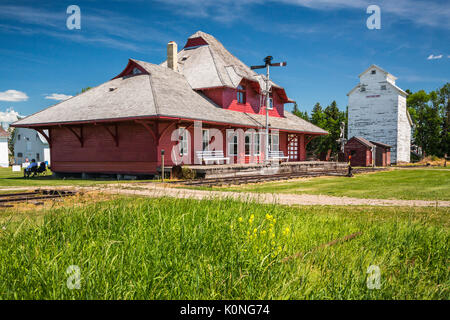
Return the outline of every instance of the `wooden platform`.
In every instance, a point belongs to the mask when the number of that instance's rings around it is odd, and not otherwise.
[[[273,164],[269,165],[261,164],[232,164],[210,165],[190,165],[184,166],[190,168],[195,171],[197,177],[208,178],[219,178],[250,175],[268,175],[289,173],[310,172],[324,172],[343,173],[347,171],[347,163],[341,162],[309,161],[302,161],[300,162],[284,162],[280,164]]]

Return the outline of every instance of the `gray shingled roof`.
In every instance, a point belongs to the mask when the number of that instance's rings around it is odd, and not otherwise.
[[[193,89],[199,89],[224,86],[229,87],[236,88],[243,78],[252,81],[258,82],[261,88],[265,88],[265,76],[257,73],[251,69],[231,53],[213,36],[199,30],[188,38],[196,38],[200,37],[206,41],[208,45],[191,48],[182,49],[178,54],[178,71],[184,75]],[[271,86],[282,89],[282,88],[270,80]],[[160,65],[167,66],[167,60]]]
[[[5,130],[4,130],[2,126],[0,126],[0,137],[9,137],[10,134]]]
[[[392,146],[384,143],[373,141],[369,141],[373,144],[377,146],[379,146],[385,148],[392,148]]]
[[[372,143],[366,139],[362,137],[360,137],[354,136],[356,137],[352,137],[354,138],[360,142],[364,145],[371,148],[375,146]]]
[[[25,127],[38,126],[44,127],[60,123],[81,122],[134,118],[157,117],[169,117],[199,120],[254,127],[265,127],[265,116],[239,112],[224,109],[193,89],[189,81],[185,75],[167,68],[146,62],[130,59],[130,63],[134,63],[147,72],[138,75],[119,77],[109,81],[78,95],[15,122],[13,126]],[[270,126],[275,129],[322,134],[326,134],[326,131],[286,111],[285,118],[269,117]],[[219,80],[211,78],[211,81]]]

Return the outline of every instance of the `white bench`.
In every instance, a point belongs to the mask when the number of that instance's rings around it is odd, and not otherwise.
[[[229,161],[229,158],[224,156],[224,155],[223,151],[197,151],[196,153],[197,157],[201,162],[202,163],[208,164],[208,161],[212,161],[217,163],[218,165],[220,161],[225,161],[228,165]]]
[[[284,155],[283,151],[269,151],[268,156],[269,160],[280,160],[280,161],[284,160],[288,161],[289,156],[284,156]]]

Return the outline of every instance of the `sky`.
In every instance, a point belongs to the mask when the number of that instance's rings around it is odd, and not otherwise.
[[[271,69],[271,77],[276,83],[284,87],[289,97],[297,102],[300,110],[310,111],[317,101],[325,107],[334,100],[343,111],[348,101],[347,93],[358,83],[358,75],[374,63],[397,77],[397,85],[405,90],[435,90],[450,81],[450,5],[447,0],[205,0],[183,0],[133,1],[121,0],[99,1],[48,1],[0,0],[0,112],[11,108],[23,115],[28,115],[80,93],[82,88],[96,86],[113,78],[126,67],[129,57],[158,64],[165,60],[167,42],[176,41],[181,50],[189,36],[199,30],[212,34],[232,53],[248,65],[262,64],[263,57],[272,55],[275,62],[287,61],[287,67]],[[69,29],[66,22],[73,12],[66,13],[69,5],[77,5],[81,11],[80,29]],[[374,12],[366,12],[370,4],[380,7],[380,29],[368,29],[367,22]],[[291,110],[293,105],[287,104],[286,109]]]

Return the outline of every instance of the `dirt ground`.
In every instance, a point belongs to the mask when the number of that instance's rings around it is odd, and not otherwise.
[[[93,187],[72,187],[68,186],[60,187],[42,187],[42,189],[61,189],[87,191],[98,191],[113,194],[134,195],[150,197],[161,197],[166,196],[180,198],[204,199],[219,198],[232,198],[237,200],[250,201],[254,201],[262,203],[274,203],[288,205],[335,205],[344,206],[348,205],[355,206],[400,206],[441,207],[450,207],[450,201],[403,200],[379,199],[365,199],[346,197],[340,197],[324,195],[314,195],[304,194],[300,195],[294,194],[245,193],[218,191],[211,191],[174,188],[154,183],[142,183],[137,184],[125,184],[120,186],[114,185],[101,185]],[[1,188],[0,191],[27,190],[33,190],[37,189],[36,187],[30,188],[10,188]]]

